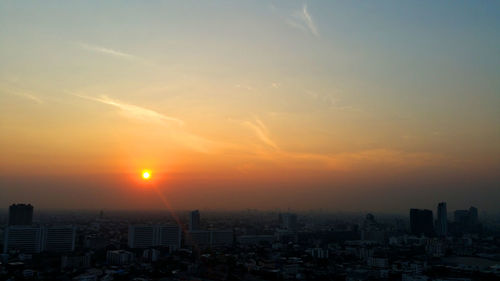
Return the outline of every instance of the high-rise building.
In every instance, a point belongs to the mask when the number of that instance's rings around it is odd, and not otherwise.
[[[172,250],[180,248],[181,238],[181,231],[179,225],[129,225],[128,244],[129,248],[135,248],[144,249],[158,246],[163,247],[168,247]]]
[[[33,206],[30,204],[14,204],[9,207],[9,216],[8,225],[30,225],[32,224],[33,212]]]
[[[478,209],[474,207],[470,207],[469,210],[469,223],[470,225],[474,225],[478,223]]]
[[[447,210],[446,202],[442,202],[438,204],[437,213],[436,233],[441,236],[446,236],[448,232]]]
[[[157,234],[156,243],[158,246],[169,247],[170,250],[175,250],[180,248],[181,244],[181,230],[179,226],[177,225],[163,225],[157,227]]]
[[[200,214],[199,210],[195,210],[190,212],[189,223],[189,231],[193,231],[200,230]]]
[[[478,212],[477,208],[473,207],[470,207],[469,210],[456,210],[454,213],[454,219],[456,230],[456,232],[461,233],[475,232],[479,231],[481,227],[478,218]]]
[[[69,225],[67,226],[49,226],[44,229],[43,250],[49,252],[54,252],[61,253],[70,252],[74,251],[75,247],[76,233],[76,227]]]
[[[155,227],[151,225],[129,225],[128,240],[128,244],[130,248],[149,248],[154,246]]]
[[[297,231],[297,215],[292,213],[286,213],[282,215],[282,227],[287,230],[292,231]]]
[[[434,233],[433,224],[433,214],[431,210],[410,209],[410,219],[411,233],[415,235],[419,235],[424,234],[429,236]]]
[[[25,253],[29,254],[34,253],[40,253],[43,249],[42,237],[43,235],[41,227],[29,226],[25,226],[13,225],[5,228],[4,237],[4,253],[7,253],[8,251],[15,250]]]

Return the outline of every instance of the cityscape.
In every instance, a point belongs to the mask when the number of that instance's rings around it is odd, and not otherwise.
[[[378,0],[374,1],[316,0],[22,0],[0,0],[0,281],[481,281],[500,280],[500,1]]]
[[[446,201],[437,204],[435,217],[432,210],[410,208],[409,216],[384,214],[380,218],[372,214],[334,214],[320,211],[296,213],[292,212],[246,210],[238,212],[208,212],[207,216],[199,210],[172,213],[162,212],[137,213],[129,212],[50,212],[36,217],[35,207],[29,204],[13,204],[9,207],[7,223],[3,230],[3,252],[1,256],[0,275],[1,280],[77,280],[81,281],[108,280],[354,280],[393,280],[414,281],[437,280],[461,281],[472,280],[494,280],[500,278],[500,217],[480,218],[476,207],[448,212]]]

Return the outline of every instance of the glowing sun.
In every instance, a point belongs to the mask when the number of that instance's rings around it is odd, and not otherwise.
[[[142,173],[142,177],[145,181],[146,180],[150,179],[151,175],[151,172],[148,170],[143,170]]]

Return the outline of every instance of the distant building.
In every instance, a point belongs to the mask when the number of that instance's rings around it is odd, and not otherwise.
[[[157,232],[155,242],[156,245],[164,247],[169,247],[170,250],[176,250],[180,248],[181,244],[181,230],[179,226],[177,225],[159,225],[161,226],[157,226]]]
[[[56,252],[60,253],[65,252],[70,252],[74,251],[75,245],[76,231],[73,226],[50,226],[46,227],[32,226],[9,226],[5,229],[4,240],[4,251],[5,253],[12,250],[17,250],[22,253],[39,253],[44,251],[51,252]]]
[[[469,210],[456,210],[454,213],[454,221],[457,233],[477,232],[479,230],[480,226],[478,216],[478,209],[474,207],[470,207]]]
[[[111,265],[127,265],[133,262],[134,258],[134,257],[133,253],[128,251],[122,250],[115,250],[111,251],[107,251],[106,258],[107,263]]]
[[[387,237],[386,238],[386,233],[382,228],[380,224],[376,221],[374,216],[371,214],[367,214],[365,219],[361,227],[361,240],[372,241],[380,243],[384,243],[386,241]]]
[[[478,209],[474,207],[470,207],[469,210],[469,223],[472,225],[474,225],[478,223]]]
[[[282,222],[282,227],[287,230],[292,231],[297,231],[298,227],[297,222],[297,215],[292,213],[286,213],[281,216]]]
[[[131,248],[148,248],[153,247],[155,238],[155,226],[149,225],[130,225],[128,233],[128,246]]]
[[[431,210],[410,209],[410,221],[411,233],[415,235],[419,235],[424,234],[428,236],[432,235],[434,233],[433,224],[433,214]]]
[[[9,215],[8,224],[9,226],[14,225],[32,225],[33,211],[33,206],[30,204],[14,204],[9,207]]]
[[[195,231],[200,230],[200,214],[199,210],[195,210],[190,212],[189,221],[189,231]]]
[[[4,235],[4,253],[14,250],[23,253],[31,254],[32,253],[39,253],[43,250],[42,243],[42,227],[13,225],[5,228]]]
[[[175,225],[129,225],[128,242],[128,246],[131,248],[147,249],[148,248],[160,246],[161,247],[168,247],[172,250],[180,249],[181,237],[181,231],[179,226]]]
[[[43,250],[49,252],[56,252],[61,253],[74,251],[75,247],[76,231],[76,227],[69,225],[67,226],[50,226],[44,228],[44,233]]]
[[[437,216],[436,231],[439,236],[446,236],[448,232],[447,210],[446,202],[442,202],[438,204],[437,212]]]

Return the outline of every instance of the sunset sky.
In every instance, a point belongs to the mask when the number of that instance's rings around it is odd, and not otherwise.
[[[307,210],[316,209],[355,211],[369,210],[406,212],[409,207],[434,208],[438,201],[446,201],[450,210],[474,206],[487,211],[500,211],[500,10],[498,1],[339,1],[1,1],[0,6],[0,207],[16,202],[29,202],[37,208],[162,209],[242,209],[246,208]],[[140,177],[143,169],[152,171],[148,182]]]

